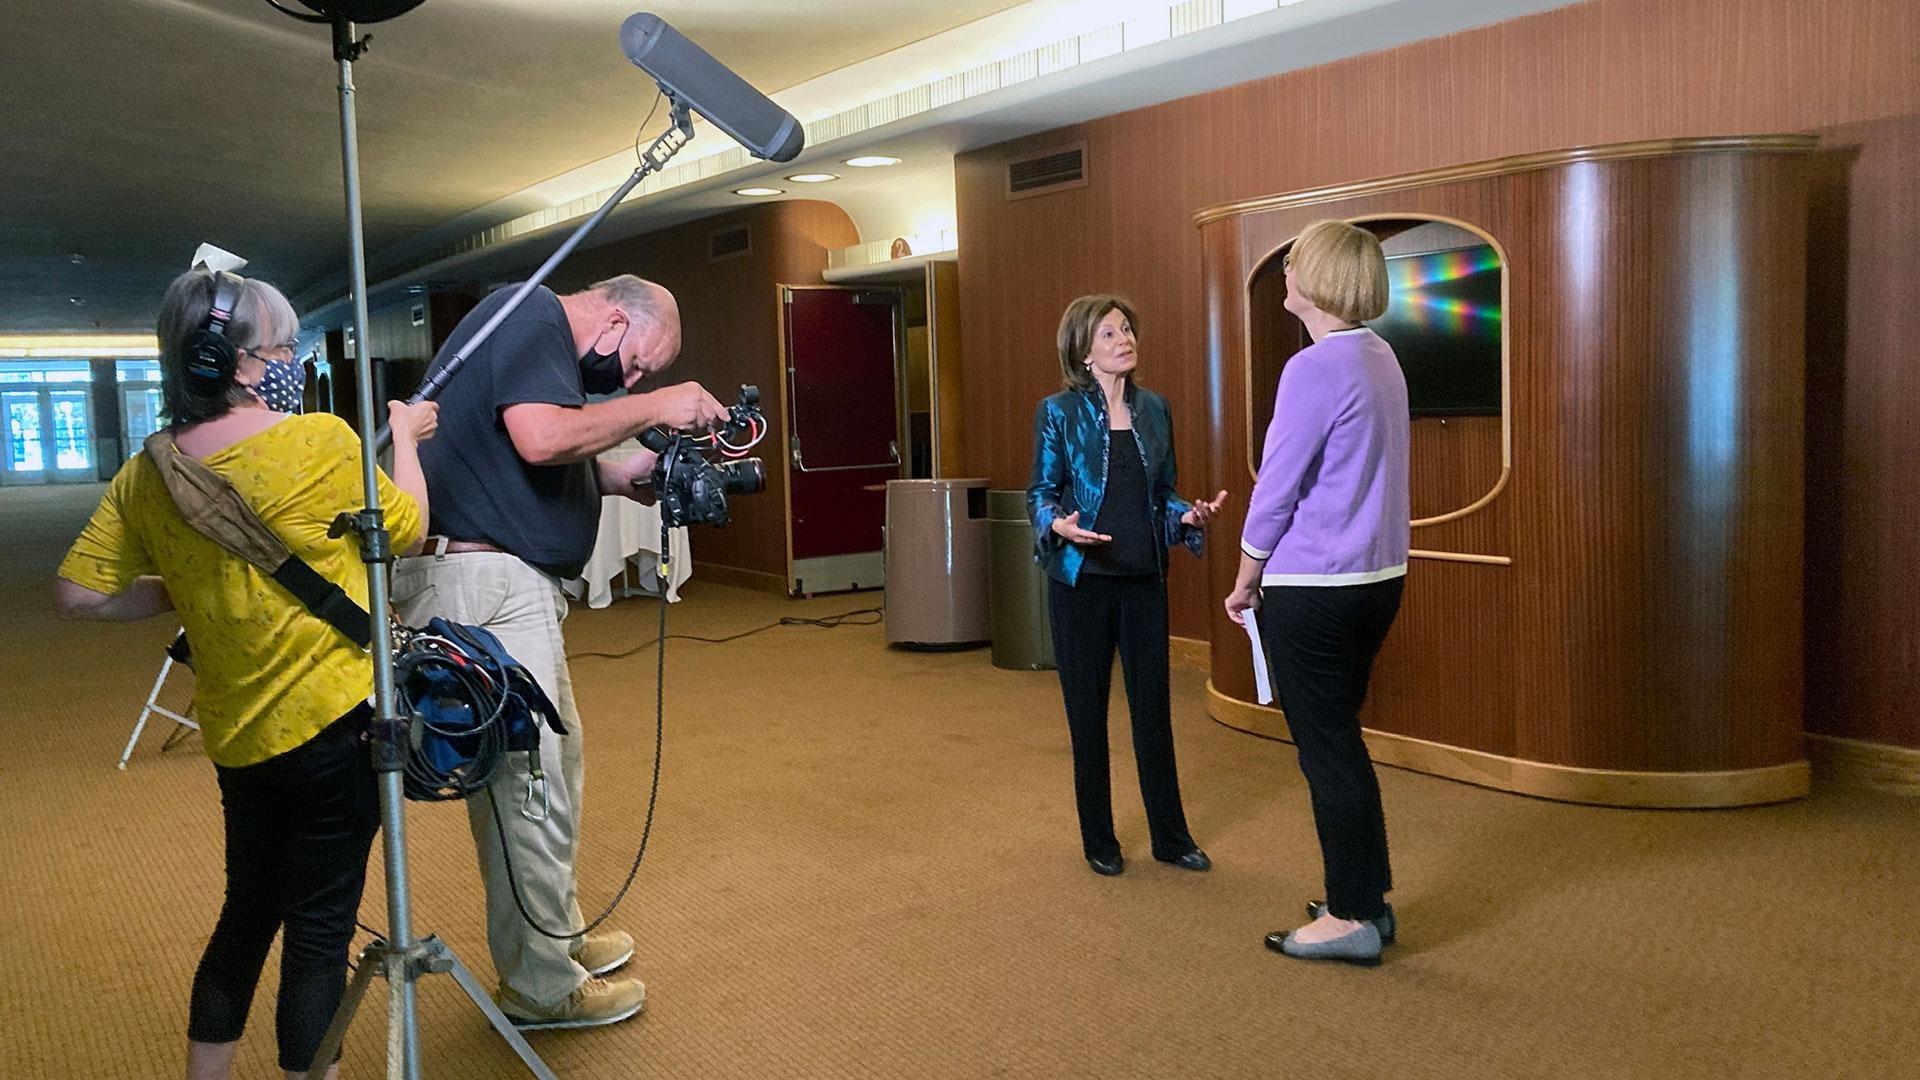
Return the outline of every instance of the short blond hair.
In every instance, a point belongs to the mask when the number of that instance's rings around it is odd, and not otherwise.
[[[1388,276],[1381,244],[1371,232],[1342,220],[1319,220],[1305,227],[1287,254],[1299,292],[1325,313],[1352,323],[1380,317],[1389,307]]]

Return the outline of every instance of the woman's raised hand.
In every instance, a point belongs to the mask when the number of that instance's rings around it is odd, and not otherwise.
[[[1181,519],[1184,524],[1195,527],[1205,527],[1211,517],[1218,513],[1229,493],[1223,489],[1211,501],[1196,501]]]
[[[1072,543],[1081,544],[1095,544],[1111,542],[1111,535],[1096,533],[1079,527],[1079,510],[1071,514],[1053,519],[1051,527],[1055,533]]]

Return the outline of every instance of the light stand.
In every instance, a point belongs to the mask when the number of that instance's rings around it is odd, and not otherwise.
[[[396,709],[390,588],[391,540],[379,502],[377,454],[391,436],[383,425],[376,436],[368,328],[369,324],[352,64],[366,49],[365,39],[356,40],[354,23],[334,5],[312,5],[326,16],[297,16],[331,24],[334,57],[338,64],[343,169],[350,249],[350,281],[357,346],[355,364],[365,509],[338,517],[329,533],[338,537],[350,530],[357,535],[368,576],[368,607],[373,628],[374,718],[370,727],[371,752],[379,784],[389,923],[387,939],[374,941],[361,952],[355,973],[308,1070],[309,1080],[323,1080],[341,1046],[356,1009],[376,974],[388,981],[387,1077],[419,1080],[421,1073],[415,983],[422,974],[449,974],[537,1079],[557,1080],[460,959],[436,936],[415,939],[411,925],[402,779],[409,747],[408,722]],[[582,224],[503,308],[411,399],[416,403],[438,394],[465,360],[580,241],[648,174],[657,170],[693,137],[688,105],[669,92],[671,127],[643,153],[641,164],[590,219]],[[390,17],[419,3],[389,3],[378,18]]]

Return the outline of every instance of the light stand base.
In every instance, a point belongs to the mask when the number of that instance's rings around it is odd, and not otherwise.
[[[393,950],[384,940],[376,940],[361,951],[354,977],[348,985],[331,1024],[315,1054],[306,1080],[323,1080],[336,1056],[359,1004],[375,976],[416,981],[421,973],[449,974],[537,1080],[557,1080],[463,962],[435,935],[418,940],[406,954]]]

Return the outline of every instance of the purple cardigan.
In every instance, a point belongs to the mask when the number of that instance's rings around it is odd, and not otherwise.
[[[1404,377],[1391,347],[1368,328],[1334,332],[1293,356],[1283,370],[1242,537],[1241,550],[1264,563],[1263,585],[1335,586],[1365,584],[1404,575],[1409,550],[1409,407]]]

